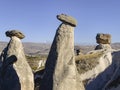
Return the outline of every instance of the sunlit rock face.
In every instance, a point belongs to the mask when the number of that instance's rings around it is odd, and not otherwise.
[[[29,65],[26,60],[23,48],[23,46],[20,39],[24,38],[24,35],[20,32],[15,30],[11,30],[6,32],[6,36],[10,37],[10,41],[7,46],[3,51],[1,55],[2,58],[3,56],[2,74],[3,72],[2,77],[3,78],[2,89],[0,90],[34,90],[34,83],[33,74],[31,69]]]
[[[74,27],[78,26],[77,25],[77,21],[72,17],[65,14],[59,14],[61,15],[57,15],[57,19],[63,22],[64,23],[66,23]]]
[[[96,46],[95,50],[102,49],[111,49],[110,42],[111,44],[111,35],[109,34],[98,33],[96,36],[96,41],[99,45]]]
[[[113,61],[114,65],[116,68],[114,73],[113,74],[112,76],[111,74],[111,78],[106,84],[102,90],[120,90],[120,50],[115,50],[113,53]]]
[[[112,74],[113,74],[116,67],[114,65],[112,61],[112,58],[111,51],[105,51],[104,49],[102,50],[95,50],[94,53],[96,53],[101,52],[102,54],[102,55],[96,58],[96,59],[94,60],[98,62],[95,67],[94,67],[90,70],[89,70],[86,72],[80,75],[80,77],[84,80],[82,81],[86,81],[87,82],[85,86],[86,90],[102,90],[102,89],[105,85],[110,79]]]
[[[63,22],[61,19],[62,23],[58,28],[56,32],[56,34],[54,40],[52,44],[51,49],[48,56],[45,68],[45,73],[44,73],[42,81],[40,86],[40,90],[84,90],[83,84],[77,79],[77,72],[75,63],[74,52],[74,25],[69,24],[67,20],[67,24],[65,20]],[[57,18],[59,16],[58,14]],[[64,16],[67,17],[67,15]]]
[[[111,35],[101,34],[97,34],[97,39],[96,39],[99,45],[97,46],[95,50],[89,52],[86,56],[89,56],[88,60],[84,60],[86,68],[83,69],[87,71],[85,71],[82,73],[81,71],[80,75],[81,80],[84,82],[85,86],[85,90],[120,90],[120,82],[119,84],[120,80],[120,50],[115,50],[111,49],[110,43],[111,39]],[[82,64],[84,63],[80,63],[79,67],[80,66],[84,66]],[[89,63],[93,66],[95,67],[90,67]],[[78,67],[80,72],[80,70],[82,71],[83,70]],[[86,67],[89,66],[90,68]],[[87,61],[90,61],[88,62],[87,64]],[[93,62],[90,62],[91,60]],[[92,64],[97,64],[95,65]],[[99,54],[100,53],[102,54]]]
[[[98,33],[96,36],[96,40],[99,45],[100,43],[103,44],[110,44],[111,42],[111,35],[109,34]]]

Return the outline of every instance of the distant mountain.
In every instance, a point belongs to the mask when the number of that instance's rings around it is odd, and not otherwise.
[[[30,55],[35,55],[44,54],[48,54],[50,49],[51,45],[50,43],[39,43],[27,42],[23,42],[24,50],[25,50],[25,54]],[[94,50],[94,49],[96,45],[89,45],[85,44],[87,45],[80,44],[79,45],[75,45],[75,50],[78,49],[82,50],[80,51],[84,53],[85,53],[89,51]],[[120,49],[120,43],[112,43],[111,45],[113,49],[117,49],[116,50]],[[0,42],[0,52],[7,46],[7,42]]]
[[[116,43],[111,44],[111,46],[112,48],[117,50],[120,49],[120,42]]]

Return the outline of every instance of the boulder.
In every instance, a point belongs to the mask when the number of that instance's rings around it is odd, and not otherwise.
[[[59,14],[61,15],[57,15],[57,19],[63,22],[64,23],[66,23],[72,26],[76,27],[77,23],[77,21],[72,17],[65,14]]]
[[[17,30],[10,30],[12,31],[7,31],[6,34],[6,36],[11,38],[11,37],[15,36],[19,38],[20,39],[22,39],[26,36],[22,35],[24,34]]]
[[[3,57],[3,63],[1,73],[2,71],[2,81],[1,86],[2,84],[2,89],[0,89],[1,90],[34,90],[34,80],[32,71],[28,63],[27,63],[23,48],[23,46],[20,39],[22,39],[24,35],[20,32],[18,31],[14,31],[14,30],[12,31],[7,31],[6,34],[8,36],[11,38],[10,41],[5,49],[4,49],[2,54],[1,57]]]
[[[99,44],[110,44],[111,42],[111,35],[109,34],[98,33],[96,36],[96,42]]]
[[[40,87],[40,90],[84,90],[84,87],[81,81],[78,80],[77,75],[77,71],[75,63],[74,50],[74,27],[65,22],[65,23],[63,22],[58,28],[51,47],[46,63],[45,68],[45,72],[44,72]],[[58,14],[57,18],[59,16]],[[63,14],[62,16],[64,16]]]

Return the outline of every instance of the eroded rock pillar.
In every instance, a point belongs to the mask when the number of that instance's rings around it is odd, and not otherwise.
[[[57,17],[62,23],[58,28],[56,32],[56,34],[54,40],[52,44],[51,49],[48,56],[45,68],[45,72],[40,86],[40,90],[84,90],[84,88],[81,82],[77,81],[77,72],[75,63],[74,52],[74,28],[76,25],[77,24],[75,19],[69,16],[62,14],[61,15],[57,15]]]
[[[34,83],[33,74],[31,69],[29,65],[26,60],[23,48],[23,46],[20,39],[23,39],[25,36],[20,32],[16,30],[6,31],[6,36],[10,37],[10,41],[5,49],[3,50],[2,55],[3,59],[2,72],[2,90],[34,90]]]

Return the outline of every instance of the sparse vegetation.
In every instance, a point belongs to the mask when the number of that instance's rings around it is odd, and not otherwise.
[[[80,74],[83,73],[84,73],[89,70],[90,70],[96,66],[98,63],[99,65],[98,58],[99,58],[104,54],[103,51],[99,51],[101,52],[94,52],[86,54],[79,55],[75,57],[77,69]]]
[[[40,60],[46,60],[47,56],[48,55],[41,55],[39,56],[26,56],[28,62],[33,71],[34,72],[40,70],[42,70],[46,67],[43,66],[39,68],[38,69],[39,64],[38,66]]]

